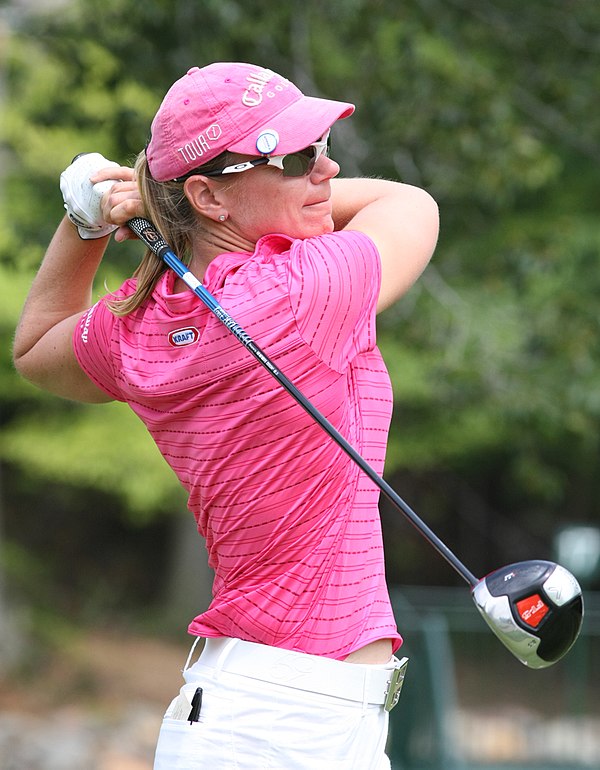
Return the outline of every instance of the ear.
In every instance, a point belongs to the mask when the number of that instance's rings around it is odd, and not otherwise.
[[[216,221],[220,215],[228,213],[225,203],[226,191],[227,185],[224,185],[220,182],[201,175],[196,175],[187,179],[184,184],[184,191],[193,209],[203,216]]]

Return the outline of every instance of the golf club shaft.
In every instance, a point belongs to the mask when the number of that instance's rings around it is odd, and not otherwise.
[[[228,313],[176,255],[150,221],[142,218],[134,218],[127,223],[130,229],[139,237],[141,241],[171,268],[199,298],[203,303],[236,338],[280,384],[297,403],[306,411],[375,484],[393,505],[400,510],[429,542],[449,563],[471,587],[475,586],[479,581],[395,491],[362,457],[337,430],[275,365]]]

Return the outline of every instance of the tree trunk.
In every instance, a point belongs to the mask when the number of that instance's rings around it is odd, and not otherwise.
[[[197,530],[193,516],[189,511],[173,517],[174,535],[171,550],[171,561],[166,580],[166,587],[164,599],[165,615],[169,625],[180,624],[186,627],[191,619],[206,609],[212,600],[212,592],[213,572],[208,565],[208,557],[204,542]]]

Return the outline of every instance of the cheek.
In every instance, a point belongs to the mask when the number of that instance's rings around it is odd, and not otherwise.
[[[302,205],[306,197],[306,178],[282,180],[272,169],[258,169],[247,174],[255,173],[254,179],[247,178],[242,184],[237,185],[234,192],[232,217],[243,236],[255,241],[268,233],[280,233],[295,237],[304,237],[317,234],[313,216],[308,216]],[[322,222],[318,234],[325,231]]]
[[[283,214],[281,203],[266,198],[252,197],[246,204],[241,207],[240,216],[240,224],[244,229],[247,234],[256,240],[264,235],[281,231],[281,226],[285,221]]]
[[[261,194],[259,190],[250,195],[241,207],[241,219],[247,227],[251,228],[260,236],[274,232],[280,232],[287,233],[291,226],[296,231],[302,219],[301,205],[294,203],[294,197],[286,191],[279,189],[278,191]]]

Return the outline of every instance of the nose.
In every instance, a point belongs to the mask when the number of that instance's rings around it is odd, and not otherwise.
[[[322,154],[317,160],[310,174],[311,181],[314,183],[325,181],[333,178],[338,175],[340,171],[340,167],[338,163],[324,154]]]

